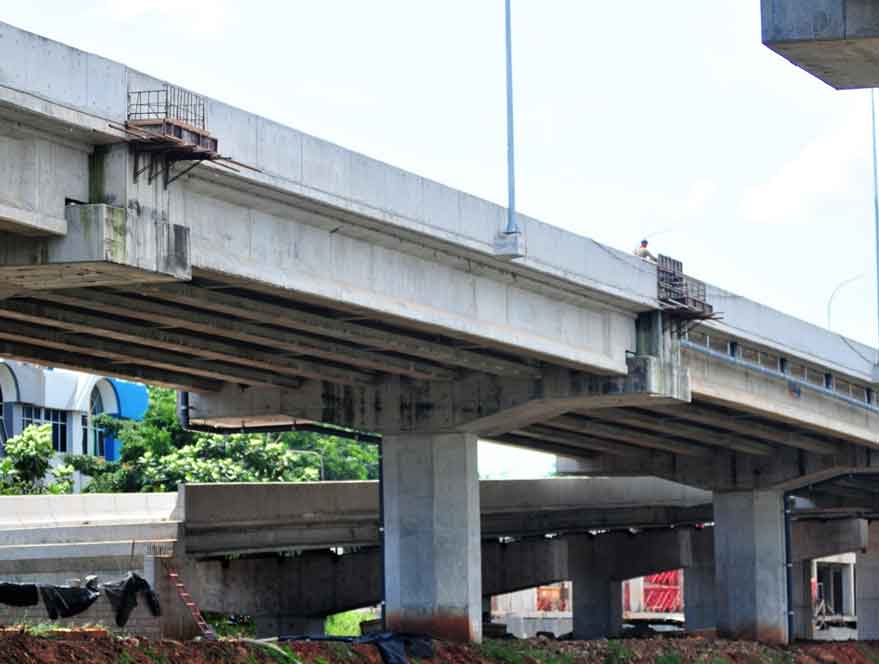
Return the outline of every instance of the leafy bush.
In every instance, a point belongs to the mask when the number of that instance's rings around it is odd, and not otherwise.
[[[51,468],[51,460],[54,454],[51,423],[38,426],[30,425],[22,433],[7,440],[4,447],[5,455],[0,461],[0,493],[7,495],[36,494],[56,494],[71,493],[73,468],[65,464]]]

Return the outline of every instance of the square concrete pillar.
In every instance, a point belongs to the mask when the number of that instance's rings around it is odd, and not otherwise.
[[[814,630],[812,592],[812,580],[815,573],[815,563],[811,560],[793,562],[791,575],[792,583],[792,594],[793,604],[792,609],[794,616],[794,629],[793,640],[810,640],[815,637]]]
[[[846,615],[856,615],[855,606],[855,577],[854,564],[846,564],[842,571],[843,595],[843,605],[841,608],[842,613]]]
[[[717,625],[714,543],[713,528],[702,528],[691,530],[692,564],[683,570],[685,627],[689,631],[715,630]]]
[[[622,630],[623,617],[622,594],[622,581],[612,578],[615,548],[610,537],[590,537],[583,534],[569,538],[569,567],[573,590],[573,630],[575,639],[595,639],[619,636]]]
[[[708,565],[696,565],[687,568],[683,571],[684,583],[684,609],[686,630],[691,632],[715,629],[717,625],[716,610],[715,581],[715,572],[713,563]]]
[[[477,437],[471,434],[412,435],[385,436],[382,443],[383,492],[385,516],[384,540],[386,617],[388,630],[425,633],[439,638],[461,641],[481,641],[482,609],[479,484],[477,466]]]
[[[879,640],[879,522],[872,522],[869,527],[869,543],[867,551],[857,553],[854,577],[855,581],[855,612],[858,620],[858,640]]]
[[[716,581],[718,635],[731,638],[756,640],[766,643],[786,643],[788,639],[787,616],[787,597],[783,493],[776,491],[746,491],[714,494],[715,577]]]

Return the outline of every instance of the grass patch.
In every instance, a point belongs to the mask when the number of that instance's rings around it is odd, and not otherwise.
[[[683,664],[680,654],[669,652],[658,656],[655,661],[655,664]]]
[[[324,627],[326,635],[337,636],[361,636],[360,622],[375,618],[374,612],[366,610],[354,610],[328,616],[325,621]]]
[[[627,664],[634,656],[631,650],[625,646],[623,642],[618,640],[612,640],[608,642],[608,650],[604,660],[604,664]]]
[[[485,640],[478,648],[478,653],[481,657],[506,664],[526,664],[537,661],[541,664],[571,664],[575,663],[575,657],[571,654],[548,651],[544,648],[535,648],[526,643],[512,640]]]

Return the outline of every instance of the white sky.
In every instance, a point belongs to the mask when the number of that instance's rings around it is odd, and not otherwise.
[[[832,325],[836,331],[876,346],[877,328],[868,91],[836,92],[760,45],[759,0],[631,0],[513,0],[518,202],[521,212],[629,251],[645,235],[654,235],[653,248],[681,259],[690,274],[823,326],[829,296],[839,282],[859,274],[865,276],[842,290],[834,301]],[[2,4],[0,20],[113,59],[501,204],[506,198],[503,35],[503,0],[138,0],[35,0]]]

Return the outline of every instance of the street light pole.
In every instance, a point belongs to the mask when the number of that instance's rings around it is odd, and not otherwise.
[[[513,118],[513,93],[512,60],[511,11],[511,0],[505,0],[506,62],[507,127],[507,154],[508,188],[508,215],[505,235],[515,235],[520,233],[516,218],[515,185],[514,125]]]
[[[827,307],[827,326],[828,330],[832,330],[831,319],[831,309],[833,301],[838,292],[847,285],[860,280],[865,275],[861,274],[839,283],[833,291],[828,300]]]
[[[876,91],[875,88],[871,90],[871,111],[872,145],[873,181],[874,197],[874,218],[876,249],[876,265],[877,271],[876,275],[877,295],[877,332],[879,332],[879,172],[877,172],[877,149],[876,126]],[[877,343],[877,352],[876,371],[877,377],[879,377],[879,343]]]

